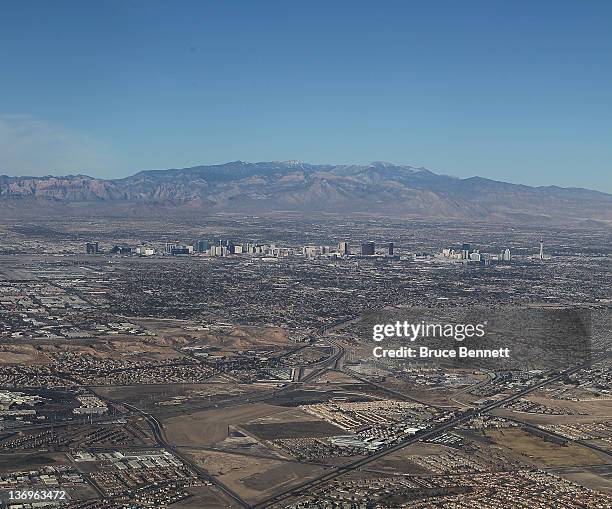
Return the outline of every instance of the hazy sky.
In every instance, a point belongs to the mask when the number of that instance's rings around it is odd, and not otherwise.
[[[125,176],[142,169],[177,167],[240,160],[250,161],[294,159],[315,163],[356,163],[380,160],[410,164],[461,177],[474,175],[534,185],[550,184],[587,187],[612,192],[612,1],[592,1],[430,1],[204,1],[12,1],[2,1],[0,20],[0,174],[62,174],[80,172],[107,177]]]

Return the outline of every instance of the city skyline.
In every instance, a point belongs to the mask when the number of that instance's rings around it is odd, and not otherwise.
[[[125,507],[322,509],[336,505],[425,508],[460,504],[477,509],[531,507],[556,508],[560,499],[570,509],[611,505],[612,495],[608,481],[612,432],[608,411],[611,403],[609,262],[612,251],[609,228],[505,226],[473,221],[398,221],[383,217],[236,216],[232,213],[185,220],[47,216],[26,221],[0,220],[0,411],[3,427],[0,448],[12,461],[0,470],[5,499],[68,498],[65,509],[120,509]]]

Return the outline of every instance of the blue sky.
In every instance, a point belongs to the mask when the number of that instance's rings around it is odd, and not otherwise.
[[[606,1],[381,1],[166,1],[42,2],[3,2],[0,20],[0,174],[86,173],[106,177],[125,176],[142,169],[176,167],[236,160],[254,161],[295,159],[315,163],[362,163],[379,160],[410,164],[461,177],[476,175],[534,185],[582,186],[612,192],[612,2]]]

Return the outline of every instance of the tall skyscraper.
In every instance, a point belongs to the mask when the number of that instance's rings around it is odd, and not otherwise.
[[[338,249],[340,256],[345,256],[349,254],[349,246],[347,242],[345,241],[340,241],[338,247]]]
[[[86,244],[86,253],[89,254],[97,254],[100,252],[99,249],[99,243],[97,242],[89,242],[87,243]]]
[[[394,254],[394,244],[395,243],[391,242],[389,243],[388,244],[388,256],[393,256]]]
[[[375,254],[375,243],[371,241],[362,244],[361,249],[361,254],[364,256],[371,256]]]
[[[310,258],[315,258],[317,254],[317,250],[316,246],[305,246],[304,249],[304,253],[305,257]]]
[[[544,243],[542,238],[541,237],[540,242],[539,259],[542,260],[544,259]]]

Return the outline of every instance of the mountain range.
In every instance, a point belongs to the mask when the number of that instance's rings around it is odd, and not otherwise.
[[[423,168],[380,162],[363,165],[314,165],[293,161],[248,163],[237,161],[224,164],[175,169],[142,171],[123,179],[101,179],[82,175],[31,177],[0,176],[0,210],[23,211],[35,209],[43,205],[50,211],[72,210],[92,206],[97,211],[136,215],[151,212],[201,214],[223,212],[254,213],[283,212],[335,213],[339,214],[362,213],[404,217],[543,222],[592,222],[612,224],[612,195],[592,190],[552,186],[536,187],[501,182],[480,177],[459,178],[438,174]]]

